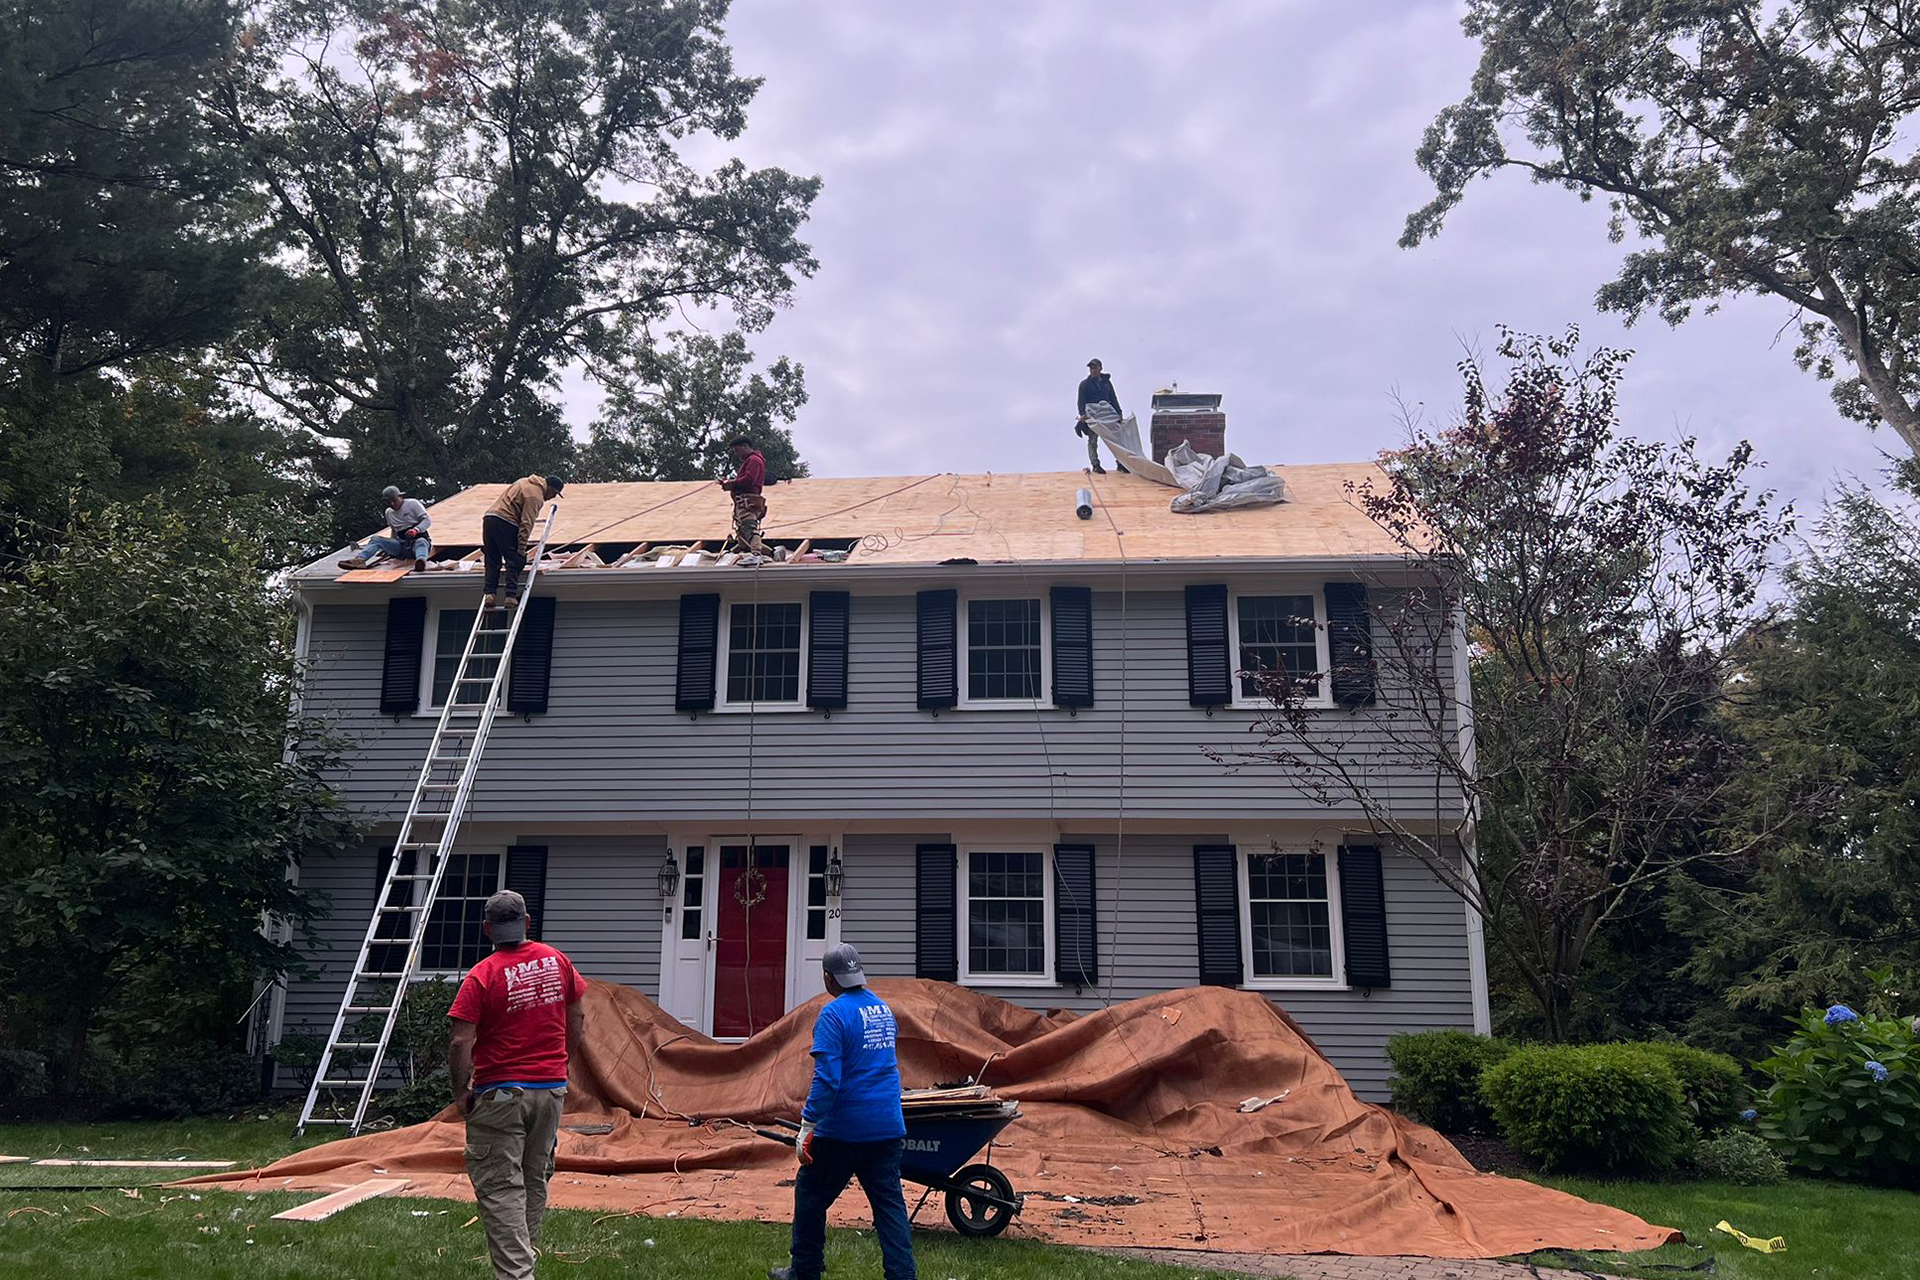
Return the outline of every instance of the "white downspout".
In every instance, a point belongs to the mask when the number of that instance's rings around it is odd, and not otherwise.
[[[296,618],[295,656],[298,681],[290,707],[291,717],[297,720],[302,711],[312,628],[312,607],[305,593],[295,586]],[[270,1050],[278,1044],[284,1033],[284,1022],[287,991],[284,980],[275,979],[267,996],[264,1009],[265,1027],[264,1047]],[[273,941],[284,943],[291,939],[291,925],[281,924],[269,934]],[[286,874],[288,881],[297,886],[299,882],[299,866],[294,860],[288,859]],[[290,740],[286,754],[290,759],[294,751]]]
[[[1467,640],[1463,620],[1456,615],[1451,634],[1459,756],[1465,776],[1475,777],[1477,762],[1471,684]],[[1483,1035],[1491,1034],[1491,1017],[1488,984],[1484,923],[1473,902],[1463,896],[1467,935],[1471,1005],[1474,1032]],[[1470,790],[1463,798],[1466,806],[1465,822],[1462,828],[1462,874],[1477,889],[1477,800]]]

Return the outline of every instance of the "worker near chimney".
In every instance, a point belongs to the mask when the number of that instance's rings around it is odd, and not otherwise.
[[[1091,410],[1094,417],[1106,418],[1110,410],[1111,419],[1117,422],[1121,416],[1119,402],[1110,378],[1103,370],[1102,362],[1097,358],[1088,361],[1088,376],[1080,382],[1078,390],[1078,412],[1075,431],[1086,439],[1090,468],[1094,474],[1106,474],[1098,453],[1100,438],[1088,425],[1090,406],[1107,406]],[[1127,468],[1116,460],[1116,467],[1125,474]]]
[[[765,481],[766,463],[763,454],[747,436],[736,436],[727,446],[736,466],[736,475],[718,482],[719,486],[731,493],[733,502],[733,537],[741,549],[751,554],[765,554],[766,548],[761,538],[761,523],[768,510],[762,491]]]

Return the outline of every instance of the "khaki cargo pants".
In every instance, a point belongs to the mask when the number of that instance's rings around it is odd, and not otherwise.
[[[481,1093],[466,1121],[465,1161],[484,1227],[497,1280],[533,1280],[536,1244],[545,1210],[565,1089],[530,1089],[503,1087]]]
[[[738,494],[733,497],[733,524],[734,538],[740,547],[757,554],[766,551],[761,535],[762,521],[767,511],[767,504],[760,494]]]

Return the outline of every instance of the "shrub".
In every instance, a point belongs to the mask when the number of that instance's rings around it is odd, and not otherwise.
[[[0,1096],[8,1099],[39,1098],[47,1093],[49,1082],[46,1056],[29,1050],[0,1048]]]
[[[1692,1136],[1680,1083],[1665,1059],[1633,1045],[1526,1046],[1485,1070],[1482,1092],[1506,1140],[1519,1150],[1539,1158],[1548,1169],[1581,1168],[1620,1173],[1661,1173],[1672,1170]]]
[[[1503,1040],[1452,1030],[1394,1034],[1387,1042],[1387,1055],[1394,1071],[1389,1083],[1395,1108],[1447,1133],[1491,1132],[1492,1120],[1480,1094],[1480,1081],[1483,1070],[1514,1052],[1511,1044]]]
[[[1658,1056],[1672,1069],[1680,1084],[1689,1116],[1701,1134],[1711,1134],[1733,1125],[1746,1103],[1748,1091],[1741,1065],[1729,1056],[1670,1042],[1643,1042],[1636,1046]]]
[[[369,1108],[369,1117],[390,1116],[397,1125],[409,1125],[429,1120],[450,1105],[452,1098],[449,1070],[442,1068],[432,1073],[424,1075],[374,1097]]]
[[[1760,1130],[1797,1166],[1826,1175],[1912,1184],[1920,1181],[1920,1034],[1904,1019],[1864,1017],[1838,1004],[1826,1011],[1804,1010],[1788,1043],[1757,1067],[1772,1080],[1760,1109]]]
[[[1787,1165],[1766,1140],[1751,1131],[1732,1129],[1698,1140],[1689,1158],[1694,1172],[1702,1179],[1751,1186],[1776,1184],[1785,1181],[1787,1174]]]
[[[230,1111],[257,1101],[261,1095],[261,1072],[257,1060],[243,1052],[199,1047],[155,1053],[97,1068],[102,1073],[97,1085],[105,1096],[104,1110],[110,1117],[126,1119],[177,1119]]]

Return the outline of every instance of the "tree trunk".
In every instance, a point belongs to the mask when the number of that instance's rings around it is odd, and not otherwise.
[[[65,1057],[61,1065],[55,1091],[62,1096],[71,1096],[79,1092],[81,1086],[92,1019],[92,1007],[88,1005],[73,1008],[69,1024]]]
[[[1843,291],[1830,275],[1822,273],[1819,279],[1820,292],[1832,306],[1824,315],[1833,325],[1884,420],[1892,427],[1915,456],[1920,458],[1920,415],[1899,388],[1898,381],[1869,340]]]

